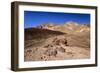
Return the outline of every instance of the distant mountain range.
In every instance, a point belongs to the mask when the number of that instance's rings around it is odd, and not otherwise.
[[[59,24],[59,25],[51,23],[46,23],[38,26],[35,28],[44,29],[53,30],[62,32],[66,33],[70,33],[81,32],[89,32],[90,30],[90,26],[86,24],[79,24],[75,22],[68,22],[64,24]]]

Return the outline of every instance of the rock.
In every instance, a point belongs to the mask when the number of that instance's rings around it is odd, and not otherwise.
[[[57,54],[57,50],[55,49],[48,49],[45,53],[46,55],[51,56],[56,56]]]
[[[62,47],[59,48],[57,48],[57,50],[63,53],[67,51]]]

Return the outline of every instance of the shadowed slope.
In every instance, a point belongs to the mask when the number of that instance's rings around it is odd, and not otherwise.
[[[46,38],[50,36],[57,35],[61,35],[65,34],[65,33],[58,31],[50,30],[46,29],[32,28],[27,28],[27,30],[26,28],[24,32],[25,34],[25,40],[29,40],[41,38]]]

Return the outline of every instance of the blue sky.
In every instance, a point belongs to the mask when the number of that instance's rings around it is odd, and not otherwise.
[[[90,14],[86,14],[72,13],[67,13],[53,12],[46,12],[32,11],[24,11],[24,28],[36,27],[36,26],[46,23],[52,23],[59,24],[63,24],[70,21],[76,22],[82,24],[90,24]]]

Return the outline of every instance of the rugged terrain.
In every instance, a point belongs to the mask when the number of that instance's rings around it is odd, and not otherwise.
[[[62,25],[52,24],[54,23],[49,23],[43,24],[34,28],[29,28],[25,29],[24,33],[25,35],[25,43],[24,48],[25,46],[24,55],[24,60],[27,61],[40,61],[44,60],[42,61],[53,60],[59,60],[76,59],[83,59],[90,58],[90,26],[82,24],[81,25],[76,23],[70,22],[71,23],[66,23]]]

